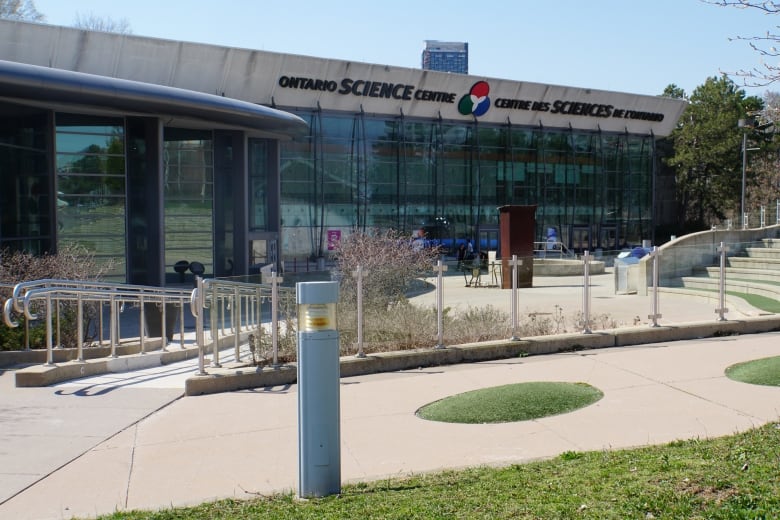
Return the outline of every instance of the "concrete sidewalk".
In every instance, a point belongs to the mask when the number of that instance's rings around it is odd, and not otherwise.
[[[577,352],[346,378],[341,383],[341,463],[343,483],[472,465],[517,463],[574,451],[622,448],[689,438],[705,438],[730,434],[779,419],[780,388],[747,385],[726,379],[724,369],[733,363],[780,354],[780,333],[763,334]],[[16,434],[30,437],[28,444],[2,442],[3,490],[28,473],[39,472],[26,489],[0,504],[0,519],[55,519],[94,515],[129,509],[152,509],[191,504],[222,497],[249,497],[297,488],[297,400],[296,385],[176,399],[177,389],[120,387],[113,390],[79,382],[42,389],[8,389],[9,372],[3,374],[3,428],[22,428]],[[423,421],[414,412],[426,403],[457,393],[500,384],[538,380],[586,382],[604,391],[604,399],[577,412],[525,422],[488,425],[460,425]],[[48,461],[48,468],[28,466],[30,460]],[[53,443],[44,435],[56,429]]]
[[[568,450],[598,450],[661,443],[676,439],[726,435],[779,419],[780,389],[741,384],[725,378],[724,369],[733,363],[780,354],[779,333],[765,333],[528,357],[345,378],[341,382],[341,465],[343,482],[375,479],[424,471],[483,464],[507,464],[554,456]],[[195,372],[191,361],[159,367],[146,373],[112,374],[44,388],[15,388],[13,370],[0,371],[0,519],[33,519],[87,517],[129,509],[156,509],[226,497],[246,497],[297,488],[297,394],[295,385],[183,398],[183,379]],[[573,413],[526,422],[492,425],[458,425],[421,421],[413,413],[424,404],[460,392],[508,383],[540,380],[588,382],[606,394],[600,402]],[[575,311],[581,308],[582,277],[535,279],[535,288],[520,290],[521,312],[545,312],[557,305]],[[650,311],[650,296],[614,295],[611,275],[599,275],[591,280],[593,313],[605,313],[623,321],[638,316],[644,324]],[[715,320],[715,300],[661,293],[662,324]],[[479,305],[485,302],[508,308],[511,290],[463,287],[463,277],[445,276],[445,305]],[[746,307],[726,315],[732,320],[758,312]],[[435,292],[416,296],[417,302],[434,301]]]
[[[584,280],[582,276],[534,276],[533,287],[518,289],[518,315],[521,320],[531,314],[552,316],[558,312],[570,327],[583,309],[583,286]],[[647,317],[652,314],[653,294],[616,294],[615,289],[614,272],[609,268],[604,274],[590,275],[590,314],[594,325],[609,324],[613,323],[619,327],[647,324],[652,321]],[[658,310],[662,317],[658,321],[662,325],[714,320],[718,317],[715,310],[719,305],[717,293],[704,291],[682,291],[663,287],[658,294]],[[457,311],[473,307],[484,307],[488,304],[509,313],[511,306],[511,290],[488,286],[466,287],[463,275],[448,274],[442,278],[442,293],[443,305]],[[727,296],[727,319],[736,319],[764,314],[739,298]],[[436,306],[436,290],[431,290],[409,299],[417,305]],[[425,279],[434,288],[437,283],[436,277]],[[483,280],[490,278],[486,275],[482,275]]]

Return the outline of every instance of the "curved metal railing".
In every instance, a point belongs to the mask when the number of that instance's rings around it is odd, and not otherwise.
[[[271,318],[276,321],[279,291],[288,292],[293,289],[278,287],[276,280],[270,284],[257,284],[215,279],[205,280],[198,278],[195,290],[99,282],[47,279],[24,282],[5,287],[11,294],[2,306],[3,320],[8,327],[19,327],[19,318],[23,316],[25,328],[25,348],[29,349],[29,328],[31,322],[44,320],[46,329],[47,364],[53,364],[53,348],[60,345],[62,318],[59,312],[64,304],[75,306],[77,361],[84,361],[83,348],[85,344],[84,312],[87,305],[97,305],[97,335],[102,346],[104,339],[104,330],[107,326],[112,358],[117,356],[117,347],[121,341],[120,316],[128,306],[139,308],[138,335],[129,336],[140,343],[140,352],[145,354],[147,339],[161,337],[160,348],[165,352],[169,337],[173,338],[173,330],[166,330],[167,322],[166,315],[172,312],[179,312],[179,335],[181,347],[185,348],[184,331],[185,307],[188,303],[196,325],[196,343],[199,349],[199,373],[205,373],[204,360],[206,348],[205,330],[209,330],[214,352],[211,366],[219,366],[219,352],[225,337],[232,335],[237,360],[240,360],[241,331],[258,330],[263,320],[262,305],[271,301]],[[147,334],[149,311],[159,313],[160,323],[159,335]],[[274,363],[277,364],[277,326],[274,320],[273,335]]]

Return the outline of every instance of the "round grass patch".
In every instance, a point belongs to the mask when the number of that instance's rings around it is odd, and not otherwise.
[[[416,415],[424,419],[444,422],[473,424],[523,421],[570,412],[594,403],[603,397],[603,393],[596,388],[584,383],[548,382],[528,382],[488,388],[462,393],[425,405],[417,411]]]
[[[771,386],[780,386],[780,356],[772,357],[749,361],[733,365],[727,368],[725,372],[727,377],[733,380],[751,384]]]

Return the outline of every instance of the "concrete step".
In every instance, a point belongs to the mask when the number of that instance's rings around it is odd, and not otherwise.
[[[776,259],[770,258],[761,258],[739,257],[727,257],[728,267],[767,270],[775,270],[780,271],[780,258]]]
[[[760,241],[760,242],[764,247],[771,248],[776,248],[780,249],[780,239],[772,238],[765,238]]]
[[[780,270],[755,269],[738,267],[726,267],[726,279],[751,280],[759,282],[772,282],[780,284]],[[694,269],[694,275],[699,276],[705,276],[716,279],[720,277],[720,271],[719,267],[714,267],[713,266]]]
[[[753,294],[775,299],[780,299],[780,286],[764,284],[754,281],[729,280],[727,276],[726,283],[726,292],[730,291],[748,294]],[[719,291],[719,278],[699,277],[682,277],[681,281],[685,289],[692,289],[714,291]]]
[[[746,256],[750,258],[763,259],[780,259],[780,247],[750,247],[745,248]]]

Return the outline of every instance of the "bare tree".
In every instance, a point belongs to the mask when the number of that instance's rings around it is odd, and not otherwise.
[[[77,14],[73,26],[77,28],[82,29],[123,34],[132,34],[132,30],[129,21],[125,18],[118,20],[111,19],[110,17],[101,17],[94,14],[85,15]]]
[[[45,20],[45,16],[38,11],[35,6],[33,0],[0,0],[0,18],[12,20],[19,20],[41,22]]]
[[[734,72],[725,72],[730,76],[741,78],[744,86],[755,87],[767,86],[780,79],[780,66],[762,60],[761,65],[746,69],[740,69]],[[764,35],[742,36],[729,37],[729,41],[740,41],[747,42],[753,50],[757,52],[762,58],[775,58],[780,56],[780,51],[776,46],[780,40],[779,25],[774,25],[774,31],[768,29]],[[747,0],[702,0],[703,2],[724,7],[734,7],[740,9],[757,9],[768,15],[780,14],[780,2],[768,0],[761,1]]]

